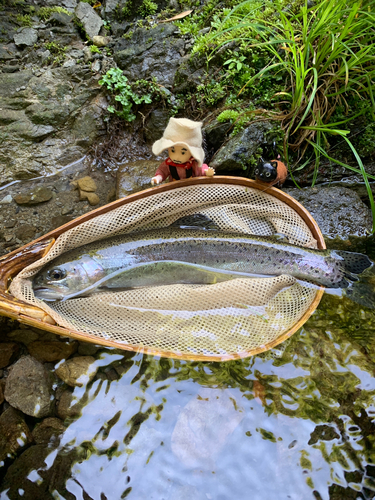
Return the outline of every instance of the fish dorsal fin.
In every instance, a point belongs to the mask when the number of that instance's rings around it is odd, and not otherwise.
[[[220,229],[218,225],[208,217],[206,215],[199,213],[194,214],[182,217],[173,222],[169,227],[193,230],[191,229],[202,230],[218,230]]]

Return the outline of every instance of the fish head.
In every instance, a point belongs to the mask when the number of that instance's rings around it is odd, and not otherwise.
[[[68,262],[59,261],[59,259],[52,261],[50,265],[42,269],[35,277],[33,283],[34,294],[38,298],[47,301],[61,300],[73,294],[76,294],[86,289],[102,278],[105,274],[103,268],[93,259],[88,255],[84,255],[78,259]]]

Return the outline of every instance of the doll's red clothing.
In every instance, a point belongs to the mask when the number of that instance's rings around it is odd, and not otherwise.
[[[209,168],[207,164],[203,164],[200,168],[196,160],[189,161],[184,164],[180,165],[175,164],[168,158],[160,164],[154,176],[160,175],[163,181],[169,177],[169,182],[174,180],[171,173],[170,166],[167,164],[169,163],[174,166],[177,172],[179,179],[184,179],[188,177],[193,177],[204,176]],[[191,166],[191,172],[189,171]],[[191,175],[188,174],[191,173]]]

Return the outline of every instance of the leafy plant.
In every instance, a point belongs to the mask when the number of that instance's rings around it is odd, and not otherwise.
[[[133,90],[122,70],[118,68],[111,68],[103,77],[99,82],[99,84],[104,86],[114,95],[114,99],[118,105],[118,107],[111,105],[107,108],[109,112],[115,114],[126,121],[130,122],[133,121],[136,117],[132,110],[134,104],[138,105],[142,103],[151,103],[151,97],[148,93],[140,96],[135,92]]]
[[[95,45],[90,45],[90,51],[93,53],[98,53],[100,54],[101,52],[99,48]]]
[[[53,56],[53,63],[57,65],[61,63],[65,58],[65,53],[68,47],[64,47],[62,46],[58,43],[53,41],[54,42],[48,42],[45,44],[45,48],[50,51],[52,56]]]

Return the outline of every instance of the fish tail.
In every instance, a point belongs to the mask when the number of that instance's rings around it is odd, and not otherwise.
[[[343,272],[346,278],[347,278],[351,281],[357,281],[358,279],[357,275],[359,275],[374,264],[372,262],[366,255],[360,253],[350,252],[338,250],[339,251],[333,251],[335,255],[340,257],[340,263],[342,267]]]

